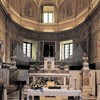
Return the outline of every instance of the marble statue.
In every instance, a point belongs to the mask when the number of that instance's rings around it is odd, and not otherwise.
[[[82,54],[84,55],[82,58],[84,62],[82,63],[84,63],[88,62],[88,58],[86,54],[87,53]]]
[[[88,58],[85,52],[83,58],[82,56],[83,62],[83,70],[89,70],[89,67]]]

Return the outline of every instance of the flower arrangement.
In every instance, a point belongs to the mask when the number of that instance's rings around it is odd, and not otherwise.
[[[31,82],[30,87],[31,85],[31,89],[37,89],[42,88],[42,86],[38,80]]]
[[[57,67],[61,70],[64,70],[65,69],[64,66],[59,66]]]

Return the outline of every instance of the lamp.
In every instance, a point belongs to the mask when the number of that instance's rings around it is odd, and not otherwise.
[[[15,83],[18,87],[19,91],[19,100],[21,100],[22,90],[23,87],[26,83],[26,81],[15,81]]]

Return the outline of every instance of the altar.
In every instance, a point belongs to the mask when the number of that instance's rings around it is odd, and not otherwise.
[[[59,89],[52,89],[45,88],[41,89],[28,89],[27,92],[27,100],[29,100],[29,96],[61,96],[59,97],[66,96],[72,96],[77,97],[75,96],[79,97],[79,100],[82,100],[82,94],[80,90],[73,90]]]

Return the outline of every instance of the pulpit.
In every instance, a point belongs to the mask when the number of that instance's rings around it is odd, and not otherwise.
[[[44,60],[44,69],[54,69],[54,64],[55,66],[54,61],[54,57],[45,57]]]

